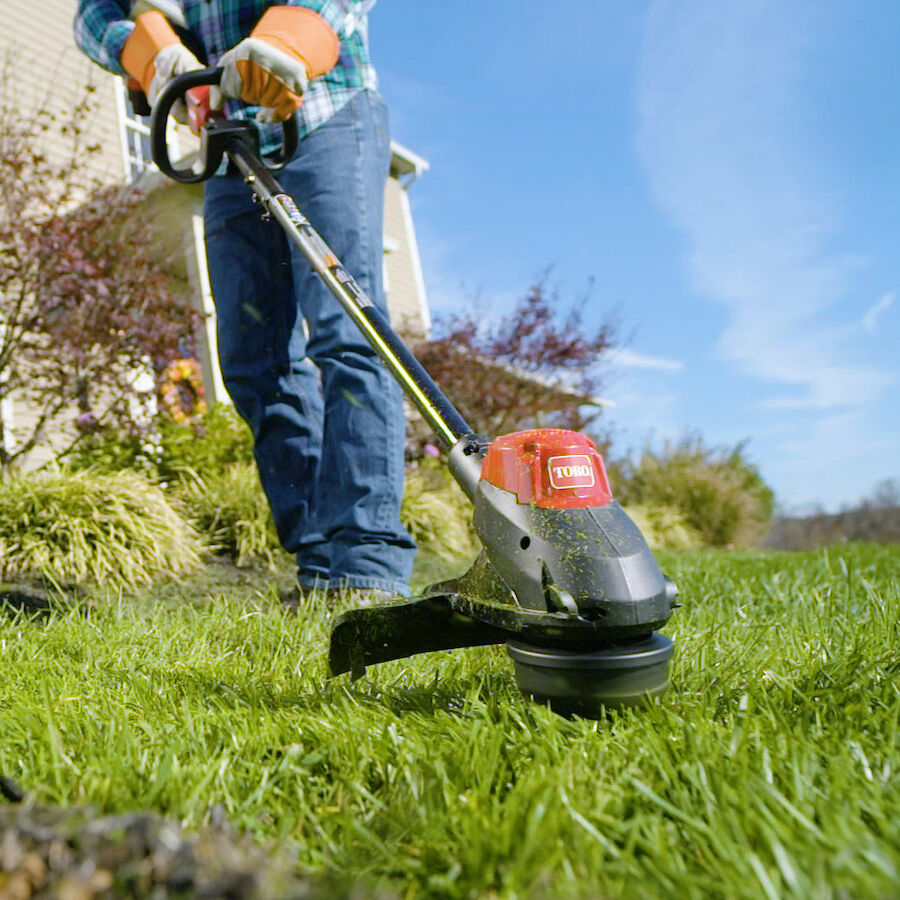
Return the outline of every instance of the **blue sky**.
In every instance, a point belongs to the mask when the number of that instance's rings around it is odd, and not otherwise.
[[[890,0],[587,0],[432,3],[380,0],[371,15],[372,49],[397,140],[429,160],[432,169],[410,189],[429,299],[436,314],[478,304],[486,315],[502,315],[547,266],[563,301],[580,296],[594,282],[585,318],[595,323],[614,315],[627,342],[611,361],[604,394],[616,404],[607,414],[621,452],[695,430],[714,446],[747,441],[747,452],[788,510],[818,504],[832,510],[868,494],[880,479],[900,477],[900,197],[900,4]]]

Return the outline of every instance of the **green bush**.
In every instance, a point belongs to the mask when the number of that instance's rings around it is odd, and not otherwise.
[[[774,508],[774,494],[762,479],[757,469],[745,458],[743,445],[724,449],[707,447],[699,437],[692,435],[675,442],[667,442],[659,453],[647,448],[636,463],[627,461],[623,467],[623,478],[617,488],[618,499],[629,508],[640,506],[650,509],[677,511],[685,524],[695,531],[706,545],[721,547],[749,546],[765,532]]]
[[[253,441],[250,429],[231,406],[218,403],[191,424],[180,424],[161,417],[153,433],[135,434],[116,431],[105,431],[86,437],[66,461],[72,470],[90,469],[94,471],[113,472],[129,470],[139,471],[152,479],[167,482],[176,480],[190,471],[202,477],[220,472],[230,464],[251,462]]]
[[[687,550],[698,549],[703,546],[703,541],[696,529],[686,522],[683,514],[678,509],[669,506],[653,507],[635,504],[625,510],[641,531],[649,546],[654,549],[675,550]]]
[[[215,405],[192,425],[182,425],[166,420],[160,428],[160,460],[158,468],[160,479],[170,480],[190,470],[203,478],[221,476],[226,467],[236,464],[250,464],[253,459],[253,439],[251,430],[232,406],[220,403]]]
[[[60,461],[69,472],[91,471],[96,474],[112,474],[125,471],[137,472],[152,480],[157,480],[160,455],[160,438],[158,433],[143,434],[110,430],[87,435]]]
[[[408,472],[400,516],[403,523],[417,541],[421,552],[450,561],[476,554],[479,546],[471,524],[472,506],[443,465],[434,460],[421,460]]]
[[[0,578],[39,576],[58,582],[77,582],[85,580],[131,589],[148,584],[163,574],[184,572],[199,563],[200,540],[194,530],[172,507],[161,490],[136,473],[101,474],[89,471],[24,476],[0,482]]]
[[[203,477],[191,475],[182,478],[173,489],[183,512],[201,534],[212,551],[232,558],[239,567],[261,564],[272,567],[281,548],[265,495],[260,484],[254,462],[234,462],[218,470],[207,468]]]

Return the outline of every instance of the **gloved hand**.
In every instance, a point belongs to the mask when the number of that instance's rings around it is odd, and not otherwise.
[[[339,38],[321,16],[306,8],[287,6],[275,6],[266,10],[251,34],[221,57],[217,64],[223,68],[221,85],[210,90],[210,104],[213,109],[221,108],[228,97],[264,107],[258,117],[261,122],[281,121],[290,117],[300,105],[309,81],[328,72],[338,60]]]
[[[139,84],[152,108],[167,83],[177,75],[203,68],[201,64],[191,52],[186,49],[162,14],[156,11],[149,11],[139,15],[135,21],[135,26],[125,43],[120,58],[121,65]],[[172,114],[179,121],[188,122],[186,106],[180,99],[173,105]]]

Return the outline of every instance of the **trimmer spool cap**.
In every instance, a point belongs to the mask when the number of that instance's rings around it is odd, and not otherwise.
[[[668,685],[668,661],[673,651],[673,641],[656,632],[631,643],[591,649],[566,649],[536,646],[519,641],[509,641],[506,649],[515,662],[516,681],[523,693],[540,703],[546,703],[558,714],[598,718],[606,710],[640,706],[663,693]]]

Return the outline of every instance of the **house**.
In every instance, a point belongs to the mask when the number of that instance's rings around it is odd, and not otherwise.
[[[176,265],[175,279],[181,280],[199,308],[208,314],[199,343],[205,390],[209,401],[227,401],[216,362],[214,309],[206,270],[200,202],[202,188],[172,183],[156,172],[150,159],[147,122],[133,113],[122,79],[103,71],[83,55],[74,42],[72,26],[77,4],[74,0],[47,0],[38,7],[20,3],[5,3],[3,32],[0,36],[0,63],[12,67],[22,88],[17,99],[24,111],[35,110],[45,103],[60,111],[92,84],[98,103],[89,126],[92,138],[102,146],[94,162],[103,178],[112,182],[138,182],[164,223],[170,246],[160,248],[168,257],[184,260]],[[430,323],[425,289],[408,194],[408,189],[429,167],[425,160],[393,141],[390,174],[385,190],[385,287],[392,319],[410,332],[427,333]],[[170,145],[173,158],[191,153],[197,141],[183,126],[171,129]],[[7,404],[1,411],[6,420],[27,416],[29,411]],[[65,153],[64,146],[49,146],[48,152]]]

